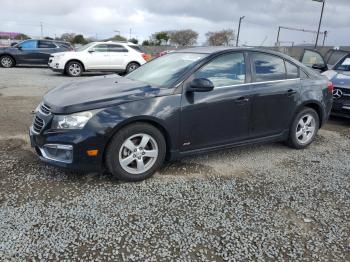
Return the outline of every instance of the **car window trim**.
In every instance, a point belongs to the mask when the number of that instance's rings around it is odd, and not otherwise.
[[[44,47],[46,48],[40,47],[40,42],[45,42],[45,41],[46,40],[38,40],[37,48],[40,49],[40,48],[43,49],[54,49],[50,47]],[[55,45],[55,48],[59,48],[59,47],[56,43],[52,41],[53,42],[49,41],[46,41],[46,42],[51,42],[51,44]]]
[[[269,83],[284,82],[288,81],[292,81],[301,80],[301,78],[299,77],[297,78],[285,79],[277,80],[265,81],[253,82],[247,83],[237,84],[226,86],[219,86],[214,88],[227,88],[239,86],[252,85],[264,84]]]

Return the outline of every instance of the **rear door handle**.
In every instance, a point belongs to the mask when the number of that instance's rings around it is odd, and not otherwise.
[[[238,103],[246,102],[250,101],[248,100],[250,99],[244,96],[238,98],[234,101]]]
[[[287,92],[288,96],[291,96],[297,93],[297,91],[292,89],[289,89]]]

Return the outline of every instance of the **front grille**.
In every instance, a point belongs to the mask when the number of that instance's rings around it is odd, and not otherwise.
[[[33,123],[33,129],[36,133],[40,133],[44,125],[44,121],[40,118],[37,116],[35,116]]]
[[[43,102],[40,107],[40,110],[43,114],[48,115],[51,113],[51,109],[47,104],[46,106]]]

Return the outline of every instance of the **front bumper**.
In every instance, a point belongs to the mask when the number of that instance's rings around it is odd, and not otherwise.
[[[57,131],[51,130],[45,130],[39,133],[35,132],[32,125],[29,130],[31,145],[35,150],[41,160],[48,164],[68,169],[88,171],[99,171],[103,170],[103,155],[105,144],[106,144],[103,138],[93,132],[84,130],[61,130]],[[90,150],[98,150],[98,154],[95,156],[89,156],[87,152]]]
[[[54,59],[51,56],[49,59],[48,66],[52,71],[57,72],[62,72],[60,73],[64,72],[64,67],[63,63],[58,60]]]

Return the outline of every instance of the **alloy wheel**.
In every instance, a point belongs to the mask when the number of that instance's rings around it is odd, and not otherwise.
[[[142,133],[136,134],[130,137],[125,140],[120,148],[119,153],[119,162],[121,167],[127,172],[133,174],[142,174],[152,168],[156,161],[158,157],[158,146],[156,140],[151,136],[147,134]]]
[[[1,59],[1,65],[6,68],[8,68],[12,66],[12,62],[13,63],[11,58],[7,56],[6,56],[2,58]]]
[[[312,139],[314,135],[316,128],[316,122],[314,118],[311,114],[307,114],[303,116],[302,116],[299,121],[297,125],[296,132],[296,136],[298,143],[302,144],[306,144],[310,142]]]
[[[80,65],[76,63],[71,63],[73,64],[70,64],[68,69],[71,75],[76,76],[80,75],[81,71],[81,67]]]

